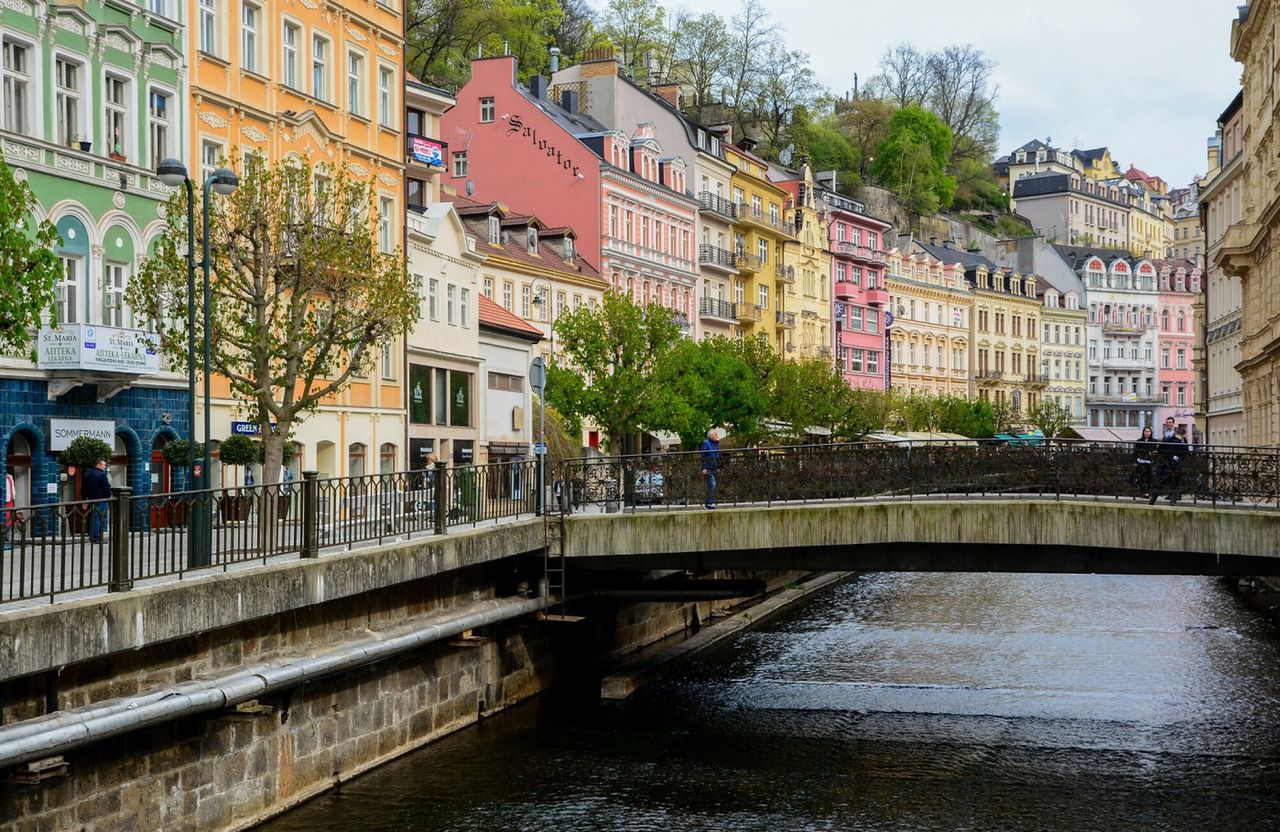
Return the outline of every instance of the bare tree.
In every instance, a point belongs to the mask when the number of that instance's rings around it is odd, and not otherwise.
[[[574,62],[580,61],[585,49],[592,47],[599,36],[596,26],[596,15],[585,0],[559,0],[559,5],[562,13],[559,21],[551,30],[552,45],[561,49],[567,61]]]
[[[609,38],[622,65],[628,69],[635,68],[654,44],[660,42],[667,33],[665,22],[665,9],[647,0],[610,0],[602,18],[602,30]]]
[[[924,103],[930,94],[929,56],[919,51],[910,43],[901,43],[886,50],[881,59],[879,73],[871,78],[867,86],[869,95],[890,101],[900,108]]]
[[[685,31],[691,18],[691,14],[686,8],[678,7],[666,13],[665,27],[656,32],[645,59],[645,80],[650,84],[666,84],[676,79],[675,70],[681,42],[685,35]]]
[[[809,56],[800,50],[789,50],[778,41],[770,45],[762,63],[761,83],[757,104],[758,123],[771,154],[775,156],[785,143],[787,133],[797,109],[813,103],[820,89],[809,63]]]
[[[762,56],[766,55],[769,45],[780,39],[780,29],[771,19],[769,13],[760,0],[743,0],[742,9],[731,19],[731,47],[728,71],[732,99],[729,103],[735,108],[739,129],[743,129],[751,119],[749,104],[758,88]]]
[[[928,88],[927,105],[951,130],[956,140],[953,146],[953,160],[957,152],[970,148],[988,156],[994,153],[998,130],[998,120],[994,106],[997,90],[991,83],[991,73],[996,64],[980,49],[967,44],[950,46],[939,52],[931,53],[927,60]]]
[[[677,42],[676,57],[677,77],[690,88],[692,96],[691,104],[697,110],[712,102],[714,95],[713,90],[725,80],[729,65],[731,41],[728,25],[724,19],[713,13],[705,13],[687,21]]]

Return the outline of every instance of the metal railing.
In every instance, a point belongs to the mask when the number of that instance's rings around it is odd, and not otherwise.
[[[698,198],[701,209],[714,212],[732,220],[738,217],[737,206],[731,201],[710,192],[703,191],[699,193]]]
[[[796,318],[795,313],[789,312],[779,311],[775,313],[775,322],[777,326],[785,328],[795,328]]]
[[[538,481],[536,460],[516,461],[361,476],[323,479],[308,471],[299,482],[137,496],[128,488],[114,488],[111,499],[47,504],[0,510],[0,603],[57,596],[86,589],[129,590],[137,581],[231,567],[238,563],[284,557],[317,557],[322,550],[446,533],[451,528],[535,513]]]
[[[704,297],[699,300],[699,316],[716,318],[721,320],[736,321],[734,304],[724,300],[714,298]]]
[[[1021,446],[992,441],[968,440],[889,443],[859,443],[721,450],[710,467],[716,482],[711,486],[708,458],[700,452],[669,453],[647,457],[605,457],[565,462],[562,477],[572,485],[571,511],[591,507],[604,511],[698,507],[708,502],[709,486],[714,504],[735,505],[894,498],[991,496],[1012,499],[1030,497],[1136,502],[1146,500],[1152,488],[1162,495],[1174,493],[1190,504],[1280,509],[1280,452],[1275,449],[1199,448],[1136,452],[1134,443],[1092,443],[1058,440],[1051,445]]]
[[[700,264],[708,264],[735,271],[737,267],[737,258],[733,252],[710,244],[703,243],[699,245],[698,254]]]

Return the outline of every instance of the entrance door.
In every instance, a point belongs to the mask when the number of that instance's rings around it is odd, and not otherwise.
[[[168,495],[171,490],[171,469],[161,450],[169,439],[164,436],[158,436],[151,454],[150,477],[150,492],[153,497],[151,501],[151,525],[153,529],[166,528],[174,523],[173,511],[176,507],[166,498],[157,499],[155,495]]]
[[[6,453],[6,473],[13,478],[14,485],[13,497],[14,501],[14,513],[0,522],[12,527],[19,526],[18,515],[30,518],[30,507],[32,503],[32,485],[31,449],[27,438],[18,432],[11,436]],[[3,483],[0,481],[0,499],[3,495]]]

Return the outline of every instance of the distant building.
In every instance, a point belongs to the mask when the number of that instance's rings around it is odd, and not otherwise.
[[[806,163],[797,171],[774,165],[769,166],[769,176],[789,194],[782,219],[793,227],[795,240],[784,240],[782,270],[775,270],[775,278],[781,287],[785,286],[785,308],[783,314],[789,319],[793,318],[794,328],[786,345],[787,357],[831,361],[833,337],[832,300],[832,256],[829,250],[827,213],[820,204],[812,169]]]
[[[1188,438],[1195,438],[1196,400],[1196,378],[1193,363],[1195,336],[1194,302],[1202,289],[1202,271],[1188,260],[1169,259],[1153,261],[1158,273],[1159,308],[1158,319],[1159,366],[1157,375],[1161,401],[1157,422],[1162,423],[1169,416],[1188,431]]]
[[[479,460],[488,463],[516,461],[530,457],[535,438],[531,404],[532,393],[528,383],[529,366],[543,337],[542,332],[481,294],[478,300],[479,346],[482,369],[479,426]],[[517,498],[532,484],[524,482],[518,470],[513,470],[506,479],[493,478],[486,484],[490,491],[489,497]]]
[[[836,365],[850,386],[885,389],[890,365],[887,353],[889,323],[890,291],[886,281],[886,235],[890,230],[890,224],[866,214],[863,204],[826,187],[819,187],[818,192],[820,211],[824,213],[831,272],[829,278],[833,293],[833,330]]]
[[[1052,242],[1074,245],[1129,249],[1130,240],[1129,206],[1126,193],[1120,186],[1089,178],[1082,173],[1046,172],[1028,176],[1013,182],[1013,199],[1016,212],[1029,220],[1034,228]]]
[[[884,285],[889,295],[888,309],[884,311],[886,335],[891,345],[887,359],[891,367],[885,381],[889,388],[969,398],[971,394],[970,362],[973,291],[966,280],[963,266],[953,261],[944,262],[923,252],[902,252],[895,248],[888,253]],[[876,309],[868,309],[865,313],[879,319]]]

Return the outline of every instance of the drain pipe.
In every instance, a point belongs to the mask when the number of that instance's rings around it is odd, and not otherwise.
[[[469,630],[536,613],[546,607],[545,597],[497,599],[474,604],[409,629],[380,634],[321,655],[245,667],[215,679],[187,682],[138,695],[100,702],[79,709],[51,714],[0,728],[0,769],[67,752],[94,742],[204,712],[220,710],[264,695],[379,661],[453,637]]]

